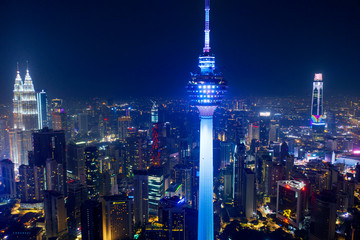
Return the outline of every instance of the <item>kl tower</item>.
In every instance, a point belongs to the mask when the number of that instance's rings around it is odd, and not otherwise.
[[[222,100],[227,88],[227,83],[223,78],[222,73],[215,73],[215,56],[210,53],[210,15],[210,0],[205,0],[205,42],[203,52],[199,58],[199,64],[200,72],[192,75],[191,79],[188,84],[187,88],[192,104],[196,106],[200,113],[200,162],[199,185],[199,201],[198,224],[198,240],[213,240],[214,238],[213,200],[213,115],[215,110]]]

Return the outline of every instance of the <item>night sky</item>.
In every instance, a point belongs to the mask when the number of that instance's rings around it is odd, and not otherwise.
[[[192,71],[197,71],[197,59],[203,48],[203,38],[204,0],[154,0],[82,1],[78,0],[66,1],[34,1],[0,0],[0,102],[7,102],[11,101],[17,61],[19,60],[23,78],[27,60],[29,60],[31,73],[36,90],[46,89],[50,97],[68,97],[72,96],[91,97],[95,96],[119,98],[131,96],[183,96],[186,92],[185,87]],[[306,95],[311,93],[314,72],[323,72],[325,96],[336,93],[358,95],[360,91],[360,1],[354,0],[283,0],[211,0],[211,41],[212,51],[216,56],[218,70],[223,72],[230,85],[230,96],[265,95]]]

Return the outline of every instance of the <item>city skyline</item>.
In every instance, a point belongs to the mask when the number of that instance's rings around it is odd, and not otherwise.
[[[201,4],[193,1],[160,3],[143,3],[138,7],[133,3],[101,3],[87,2],[87,4],[64,2],[42,3],[21,1],[16,3],[3,2],[0,11],[1,21],[0,30],[3,40],[0,73],[1,82],[8,83],[14,78],[17,61],[22,62],[29,60],[34,81],[46,91],[57,97],[68,97],[76,94],[81,97],[100,96],[123,97],[138,96],[184,96],[184,91],[180,91],[183,81],[194,68],[195,62],[193,58],[201,44],[201,37],[198,33],[201,29]],[[322,72],[326,81],[328,94],[355,94],[360,88],[360,84],[356,80],[360,73],[355,64],[359,59],[360,50],[356,43],[360,40],[360,36],[356,31],[360,6],[353,1],[342,3],[328,1],[324,4],[312,1],[293,2],[283,1],[268,3],[264,1],[258,1],[253,3],[239,2],[228,4],[214,2],[214,15],[221,20],[214,23],[214,43],[213,48],[217,53],[219,70],[225,74],[232,87],[228,96],[271,95],[306,95],[311,87],[312,75],[317,72]],[[1,91],[1,102],[6,102],[10,95],[11,84],[5,84]],[[143,86],[140,90],[134,82],[141,82]],[[171,81],[174,87],[170,88],[166,83]],[[71,90],[64,93],[70,83]],[[184,18],[182,12],[188,12]]]
[[[50,1],[44,3],[20,0],[14,3],[0,2],[0,43],[3,37],[2,30],[10,30],[0,48],[0,77],[12,74],[10,88],[4,83],[0,91],[0,216],[0,239],[127,240],[240,240],[247,239],[270,240],[321,240],[360,239],[360,96],[349,95],[350,89],[355,93],[360,90],[356,78],[360,73],[356,66],[360,59],[360,47],[355,43],[360,34],[354,32],[360,21],[360,3],[349,3],[279,0],[275,2],[256,0],[251,3],[239,1],[234,3],[206,0],[124,2],[120,1]],[[12,11],[17,12],[12,21],[8,21]],[[12,61],[18,62],[14,72]]]

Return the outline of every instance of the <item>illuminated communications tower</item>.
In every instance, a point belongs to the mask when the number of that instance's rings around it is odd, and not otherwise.
[[[199,63],[200,73],[192,74],[192,78],[189,82],[187,87],[189,95],[193,104],[199,109],[200,115],[200,164],[199,187],[199,202],[198,225],[198,240],[213,240],[214,236],[213,211],[213,115],[216,108],[221,102],[228,86],[221,73],[214,73],[215,67],[215,56],[210,53],[210,36],[209,19],[210,5],[209,0],[205,0],[205,44],[202,55],[199,58]]]
[[[158,137],[158,107],[154,101],[153,104],[151,111],[151,121],[153,126],[152,131],[153,144],[152,145],[152,165],[155,166],[160,166],[160,153]]]
[[[319,133],[323,132],[325,127],[325,123],[323,117],[323,82],[322,73],[316,73],[314,78],[312,95],[311,114],[311,126],[313,130],[315,133]]]

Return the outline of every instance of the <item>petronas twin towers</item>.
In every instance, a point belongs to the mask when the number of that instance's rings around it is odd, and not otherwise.
[[[14,125],[10,132],[11,157],[15,165],[16,170],[22,164],[26,164],[28,159],[28,151],[30,151],[32,146],[31,141],[31,135],[32,131],[38,129],[38,117],[37,104],[34,87],[28,68],[27,67],[24,83],[20,75],[19,66],[18,68],[14,86],[13,111]]]
[[[14,89],[13,107],[14,107],[13,111],[14,117],[14,129],[25,130],[34,130],[38,129],[38,119],[37,104],[33,82],[31,77],[29,73],[29,69],[27,67],[24,84],[21,78],[19,68],[17,71],[17,75],[15,80]]]

